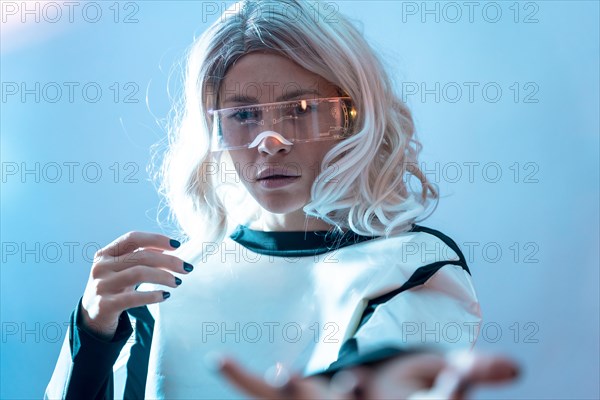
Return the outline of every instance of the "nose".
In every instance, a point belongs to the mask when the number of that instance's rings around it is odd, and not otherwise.
[[[258,146],[258,151],[261,153],[265,153],[269,155],[274,155],[282,151],[285,153],[289,153],[293,145],[289,142],[284,142],[280,140],[277,137],[270,135],[263,137]]]

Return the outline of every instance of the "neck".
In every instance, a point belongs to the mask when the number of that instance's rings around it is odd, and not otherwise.
[[[301,209],[295,212],[284,214],[276,214],[263,210],[261,217],[259,219],[251,221],[247,226],[251,229],[268,232],[269,231],[327,231],[334,227],[333,225],[327,223],[323,220],[308,216]]]

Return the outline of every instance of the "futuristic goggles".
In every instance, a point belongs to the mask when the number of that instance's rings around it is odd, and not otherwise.
[[[235,107],[208,111],[213,117],[213,122],[211,151],[217,151],[243,149],[256,147],[267,136],[273,136],[282,142],[289,145],[298,142],[307,142],[347,138],[351,133],[356,114],[350,97],[332,97],[328,98],[302,99],[290,101]]]

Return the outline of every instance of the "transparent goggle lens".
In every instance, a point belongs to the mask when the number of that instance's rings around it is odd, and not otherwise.
[[[272,131],[278,133],[290,142],[304,142],[337,139],[342,139],[349,136],[356,113],[352,107],[351,98],[346,97],[306,99],[292,101],[236,107],[210,111],[213,117],[213,126],[211,151],[218,151],[250,148],[258,145],[262,138],[261,133]]]

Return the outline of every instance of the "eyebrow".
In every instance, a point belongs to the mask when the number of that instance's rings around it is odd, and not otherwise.
[[[318,90],[314,89],[298,89],[300,90],[295,90],[289,91],[285,94],[277,98],[276,101],[282,101],[294,99],[307,94],[315,94],[320,96],[320,92]]]
[[[319,91],[315,89],[302,89],[298,90],[297,89],[289,91],[283,95],[276,98],[275,100],[276,102],[290,100],[303,96],[307,94],[313,94],[320,95]],[[255,97],[244,95],[233,95],[225,99],[224,104],[234,102],[250,104],[258,104],[259,100]]]

